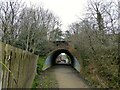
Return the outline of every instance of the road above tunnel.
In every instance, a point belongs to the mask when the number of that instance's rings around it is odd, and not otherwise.
[[[90,88],[88,86],[80,76],[78,72],[73,68],[71,66],[63,65],[58,65],[54,66],[51,68],[54,73],[56,77],[56,79],[58,82],[59,89],[60,88]]]

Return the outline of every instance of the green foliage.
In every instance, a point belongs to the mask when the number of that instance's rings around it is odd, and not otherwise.
[[[62,41],[63,39],[63,34],[61,29],[59,28],[58,28],[54,29],[54,30],[49,33],[51,33],[50,38],[51,41]]]
[[[46,55],[44,54],[48,53],[52,46],[49,46],[52,44],[49,44],[49,39],[50,41],[53,36],[54,40],[60,40],[62,36],[61,23],[58,17],[57,17],[49,10],[44,9],[42,6],[36,7],[34,7],[34,5],[30,7],[27,7],[24,2],[24,4],[19,1],[4,1],[0,2],[0,23],[2,35],[2,42],[6,43],[11,45],[25,50],[31,52],[35,54],[42,55]],[[17,8],[12,8],[15,7]],[[10,9],[5,9],[8,8]]]
[[[39,80],[39,76],[42,70],[42,68],[44,64],[45,60],[45,56],[39,56],[39,58],[37,62],[37,74],[34,79],[32,86],[33,89],[38,87],[40,81]]]
[[[58,88],[58,84],[55,78],[55,75],[52,73],[53,72],[48,70],[46,73],[46,71],[42,72],[38,75],[36,75],[36,76],[33,83],[32,89],[39,88]]]
[[[47,56],[40,56],[38,60],[37,67],[37,72],[39,75],[42,70],[42,68],[44,64],[46,57]]]
[[[79,25],[79,27],[76,27],[76,25],[73,25],[74,29],[71,30],[75,30],[76,33],[71,34],[71,39],[72,43],[79,54],[81,58],[80,60],[81,60],[83,66],[82,67],[81,73],[84,77],[89,83],[92,87],[105,88],[119,88],[119,80],[118,73],[119,68],[118,61],[118,41],[115,39],[119,36],[116,34],[111,34],[107,33],[101,34],[101,32],[97,30],[92,28],[91,21],[86,20],[88,21],[87,22],[83,20],[78,23]]]
[[[32,86],[32,90],[34,90],[34,88],[37,88],[39,84],[39,75],[37,74],[34,79]]]
[[[48,70],[43,72],[42,73],[42,68],[46,58],[46,56],[40,56],[38,60],[37,69],[37,74],[34,79],[33,85],[32,86],[32,90],[36,88],[57,88],[58,87],[57,82],[55,79],[55,77],[53,73],[50,72],[53,72]]]
[[[58,86],[57,82],[55,78],[55,76],[53,72],[54,71],[47,70],[49,71],[42,72],[39,77],[39,88],[58,88]]]

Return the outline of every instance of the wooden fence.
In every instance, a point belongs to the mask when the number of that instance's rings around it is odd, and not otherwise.
[[[7,44],[1,43],[0,41],[0,63],[1,61],[0,66],[0,87],[3,88],[31,88],[32,84],[33,81],[36,73],[36,68],[38,56],[31,53],[11,46]]]

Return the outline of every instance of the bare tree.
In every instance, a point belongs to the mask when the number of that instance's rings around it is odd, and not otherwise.
[[[117,27],[116,29],[117,23],[117,14],[115,8],[116,8],[114,4],[114,2],[110,1],[108,2],[103,0],[99,0],[93,1],[95,0],[90,0],[88,7],[89,15],[88,14],[89,20],[92,20],[93,22],[93,29],[97,30],[96,31],[96,35],[98,36],[96,36],[100,41],[103,45],[106,38],[106,34],[110,33],[115,35],[116,31]]]
[[[92,79],[88,78],[88,80],[97,82],[99,85],[94,84],[99,87],[107,87],[118,88],[119,86],[118,82],[119,74],[118,76],[119,70],[118,69],[117,58],[119,54],[119,39],[118,41],[117,36],[119,37],[120,35],[117,33],[119,32],[117,28],[118,27],[117,22],[117,12],[114,3],[110,1],[111,2],[107,2],[102,0],[90,0],[89,3],[87,12],[86,17],[82,19],[78,22],[76,22],[70,25],[69,33],[70,31],[71,33],[69,34],[71,34],[69,38],[71,38],[72,44],[73,44],[75,49],[78,51],[80,56],[82,60],[81,60],[83,68],[83,72],[87,79],[87,72],[89,77],[89,75],[90,75],[96,79],[90,78]],[[114,79],[115,77],[116,79],[116,80]]]
[[[29,7],[31,8],[25,7],[27,8],[24,8],[20,15],[21,22],[20,23],[20,30],[21,30],[19,35],[19,39],[18,40],[17,45],[21,47],[21,46],[23,46],[22,48],[26,50],[27,51],[32,51],[30,52],[35,53],[37,50],[39,53],[40,49],[42,49],[40,50],[47,48],[47,46],[49,47],[48,41],[49,41],[50,32],[54,30],[61,25],[58,24],[59,22],[58,18],[57,20],[56,17],[48,10],[46,10],[42,7]]]
[[[17,1],[15,2],[9,1],[7,2],[1,2],[0,5],[0,20],[1,24],[0,22],[1,26],[1,29],[3,33],[2,40],[3,42],[8,43],[12,45],[15,43],[15,39],[17,38],[17,35],[19,31],[19,24],[18,24],[20,20],[19,18],[20,12],[24,7],[24,4],[18,4],[22,2]]]

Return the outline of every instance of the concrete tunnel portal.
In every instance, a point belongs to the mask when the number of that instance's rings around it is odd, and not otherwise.
[[[57,57],[62,53],[65,53],[68,57],[69,55],[70,61],[71,59],[71,64],[70,65],[74,68],[79,72],[80,72],[80,65],[78,61],[75,56],[73,56],[71,52],[69,50],[65,49],[58,49],[56,50],[55,50],[48,55],[46,59],[42,69],[43,71],[57,64],[56,61]]]

